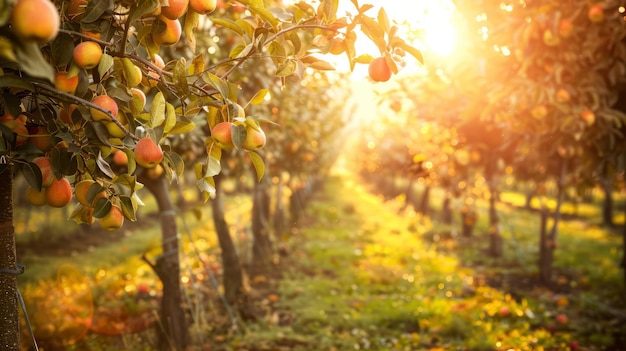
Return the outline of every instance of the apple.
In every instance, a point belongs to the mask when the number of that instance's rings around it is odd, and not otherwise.
[[[16,134],[15,142],[15,146],[19,146],[25,143],[28,139],[29,135],[27,127],[25,125],[25,120],[18,117],[18,119],[12,119],[4,120],[0,121],[4,125]]]
[[[86,41],[79,44],[74,48],[73,55],[73,59],[75,63],[79,68],[84,69],[91,69],[97,67],[103,54],[102,49],[98,43],[91,41]]]
[[[229,149],[234,147],[232,140],[232,131],[233,123],[227,122],[221,122],[216,125],[211,132],[211,135],[216,142],[221,148],[225,149]]]
[[[128,165],[128,158],[127,154],[123,151],[117,150],[113,155],[113,163],[119,166],[124,166]]]
[[[44,188],[40,191],[35,190],[35,189],[30,186],[28,186],[25,192],[25,197],[28,203],[35,206],[43,206],[47,204],[45,196],[45,188]]]
[[[542,119],[547,116],[548,112],[548,109],[544,104],[540,104],[536,106],[531,110],[531,115],[536,119]]]
[[[169,6],[161,6],[161,16],[171,20],[175,20],[179,18],[184,14],[185,14],[188,8],[189,4],[189,0],[169,0]]]
[[[594,4],[589,8],[588,13],[588,17],[591,22],[596,23],[602,22],[604,19],[604,12],[602,6],[599,4]]]
[[[136,163],[145,168],[153,168],[157,166],[163,159],[163,152],[160,146],[154,142],[151,138],[146,137],[139,140],[136,145],[134,151]]]
[[[590,109],[586,109],[582,111],[580,116],[585,122],[588,127],[592,126],[595,122],[596,118],[594,113]]]
[[[385,57],[379,57],[372,60],[369,65],[368,69],[368,73],[371,79],[376,82],[384,82],[388,81],[391,77],[392,73],[387,62]]]
[[[262,129],[258,126],[258,130],[248,126],[246,129],[247,133],[246,138],[242,145],[243,148],[249,150],[256,150],[260,149],[265,146],[266,140],[266,136]]]
[[[12,27],[15,34],[23,40],[28,42],[33,41],[42,44],[48,43],[54,39],[58,33],[60,26],[60,17],[56,7],[50,0],[19,0],[12,9],[11,16]]]
[[[556,322],[560,324],[566,324],[568,321],[568,317],[564,314],[558,314],[555,318]]]
[[[69,181],[65,178],[58,179],[54,178],[51,184],[45,190],[45,196],[46,202],[49,206],[54,207],[60,208],[65,206],[71,202],[72,196],[72,189]]]
[[[105,126],[108,131],[110,136],[116,138],[123,138],[126,136],[126,132],[115,123],[112,121],[108,122],[105,122]],[[118,118],[118,119],[122,125],[126,128],[128,124],[123,122],[127,119],[125,118]],[[123,114],[118,115],[123,117]]]
[[[122,210],[117,206],[113,205],[108,213],[104,216],[99,219],[99,223],[102,228],[107,231],[113,231],[118,229],[122,226],[124,222],[124,218]]]
[[[155,180],[161,177],[161,176],[164,172],[164,170],[162,166],[158,164],[155,167],[147,169],[146,174],[149,179]]]
[[[566,19],[562,19],[559,24],[558,31],[560,36],[564,38],[568,38],[572,35],[574,30],[574,26],[572,22],[570,20]]]
[[[100,95],[93,98],[92,103],[104,109],[109,111],[113,117],[118,117],[118,106],[114,99],[106,95]],[[110,116],[103,112],[90,107],[91,114],[94,121],[99,121],[110,122],[112,121]]]
[[[217,0],[189,0],[189,6],[194,12],[205,15],[212,13],[216,8],[217,6]]]
[[[55,88],[60,91],[65,92],[70,94],[74,94],[79,83],[78,74],[68,79],[68,72],[64,71],[56,72],[55,79]]]
[[[547,29],[546,29],[543,34],[543,41],[546,46],[555,47],[553,46],[558,46],[560,43],[560,37],[554,34],[551,30]]]
[[[88,201],[88,195],[89,189],[92,185],[96,183],[94,180],[89,179],[85,179],[75,184],[74,190],[74,194],[76,198],[79,203],[86,207],[93,207],[96,202],[99,198],[106,197],[106,192],[102,191],[98,193],[93,197],[92,201]]]
[[[556,98],[557,102],[561,103],[565,103],[569,101],[570,100],[570,96],[569,92],[565,89],[564,88],[560,88],[557,92],[556,94]]]
[[[505,317],[509,315],[510,313],[510,309],[507,307],[505,306],[500,309],[499,314],[500,317]]]
[[[145,93],[141,90],[137,88],[131,88],[130,91],[132,95],[136,95],[141,100],[142,104],[142,111],[146,104],[146,97]]]
[[[159,18],[159,24],[153,26],[152,37],[156,45],[163,46],[170,46],[176,44],[180,39],[182,32],[182,28],[180,22],[176,19],[169,19],[161,15]]]
[[[29,141],[39,149],[43,152],[49,151],[53,146],[53,138],[47,130],[45,126],[35,126],[31,132],[30,130],[30,136]]]

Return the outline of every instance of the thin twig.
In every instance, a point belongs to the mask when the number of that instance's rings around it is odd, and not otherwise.
[[[127,136],[129,136],[135,140],[139,140],[139,138],[133,134],[129,132],[117,118],[111,114],[111,112],[91,102],[78,97],[68,93],[62,92],[48,85],[37,82],[32,82],[33,86],[51,93],[57,96],[60,96],[84,106],[95,109],[104,113],[111,118],[112,122],[122,129]]]
[[[68,30],[63,29],[59,29],[59,32],[67,34],[73,36],[77,36],[100,44],[106,46],[111,46],[115,45],[111,42],[105,41],[99,39],[93,38],[85,34],[79,32]]]

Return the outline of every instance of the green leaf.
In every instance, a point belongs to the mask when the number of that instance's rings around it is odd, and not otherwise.
[[[31,162],[26,162],[21,166],[22,173],[25,178],[30,186],[36,190],[41,192],[42,186],[42,174],[40,168],[35,164]],[[7,156],[2,155],[5,157]]]
[[[115,173],[112,169],[108,162],[102,157],[101,153],[98,153],[98,156],[96,160],[96,163],[99,169],[106,175],[111,179],[115,177]]]
[[[176,89],[180,96],[180,98],[184,98],[190,95],[187,79],[186,69],[182,59],[176,62],[173,73],[173,78],[175,85]]]
[[[231,20],[223,18],[211,18],[212,22],[217,25],[222,26],[231,30],[238,34],[243,36],[245,34],[245,30],[241,27],[235,22]]]
[[[170,103],[166,103],[166,108],[164,128],[164,134],[168,134],[174,127],[176,124],[176,117],[175,108]]]
[[[103,54],[98,65],[98,73],[100,77],[104,77],[108,71],[112,68],[114,64],[114,60],[113,57],[105,53],[106,54]]]
[[[258,104],[263,103],[269,91],[268,89],[260,89],[249,102],[249,104],[254,105]]]
[[[85,23],[86,24],[95,22],[106,13],[112,13],[114,8],[114,0],[100,0],[98,1],[89,1],[86,8],[84,13],[81,19],[81,23]]]
[[[185,34],[186,41],[188,46],[192,53],[195,53],[196,49],[196,44],[195,29],[198,25],[200,15],[194,11],[187,11],[185,17],[185,21],[183,27],[183,31]]]
[[[413,47],[406,43],[407,42],[402,41],[399,46],[400,47],[417,59],[421,64],[424,64],[424,61],[422,53],[417,49]]]
[[[207,73],[203,74],[203,78],[206,82],[208,84],[211,86],[221,94],[223,99],[224,99],[228,98],[229,94],[229,87],[227,82],[215,75],[209,72],[205,72]]]
[[[212,177],[219,174],[221,171],[221,163],[219,159],[218,159],[212,155],[208,155],[207,160],[206,172],[205,172],[204,176],[207,177]]]
[[[142,1],[137,1],[138,5],[137,6],[131,13],[131,15],[129,21],[131,23],[145,14],[149,13],[154,10],[159,6],[159,0],[140,0]]]
[[[27,80],[21,77],[13,75],[4,75],[0,77],[0,88],[18,88],[31,91],[31,92],[35,90],[34,86]]]
[[[172,163],[172,167],[175,171],[178,176],[182,177],[182,176],[184,172],[184,162],[182,158],[179,154],[175,153],[168,153],[171,159]]]
[[[165,99],[163,93],[159,91],[155,96],[151,104],[150,111],[150,119],[149,126],[154,128],[160,126],[165,120]]]
[[[124,216],[126,218],[129,220],[134,221],[136,220],[136,204],[133,202],[131,197],[126,195],[120,195],[119,198],[120,199],[121,209]]]
[[[259,16],[265,21],[271,25],[275,30],[278,28],[279,23],[280,23],[278,19],[274,17],[272,13],[268,10],[262,7],[250,6],[247,8],[251,11],[250,12]]]
[[[259,183],[262,179],[264,175],[265,171],[265,165],[263,160],[261,156],[255,152],[252,151],[248,151],[248,154],[252,162],[256,172]]]
[[[52,59],[56,67],[63,66],[67,66],[71,61],[74,48],[74,44],[73,39],[69,34],[63,33],[59,33],[50,45]]]
[[[331,22],[336,19],[336,15],[338,8],[338,0],[322,0],[318,8],[318,15],[321,15],[321,18],[327,22]]]
[[[285,77],[291,75],[296,72],[297,66],[296,62],[293,60],[289,59],[282,63],[283,64],[278,65],[275,75],[279,77]]]
[[[178,120],[175,126],[171,129],[169,134],[171,135],[176,134],[182,134],[187,133],[191,131],[195,128],[195,123],[191,121]]]
[[[15,54],[20,66],[21,70],[31,77],[43,79],[49,82],[54,82],[54,71],[51,65],[47,62],[43,56],[39,45],[33,42],[21,42],[15,44]]]
[[[377,46],[382,53],[386,51],[387,44],[385,40],[385,31],[383,27],[377,22],[373,19],[367,16],[360,16],[359,18],[362,24],[361,28],[364,34],[366,34]]]
[[[383,7],[381,7],[378,14],[378,22],[381,26],[385,32],[389,32],[390,24],[389,19]]]
[[[247,136],[247,132],[246,127],[245,125],[233,125],[231,134],[233,143],[236,149],[241,149],[243,144]]]
[[[98,200],[94,207],[93,217],[96,218],[101,218],[105,216],[109,213],[112,206],[111,201],[104,197],[99,199]]]

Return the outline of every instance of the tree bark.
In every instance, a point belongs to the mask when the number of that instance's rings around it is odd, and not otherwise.
[[[224,296],[229,305],[235,308],[245,318],[251,317],[246,309],[247,305],[247,295],[244,289],[243,282],[243,273],[241,264],[226,221],[225,216],[223,193],[221,186],[222,175],[218,175],[214,177],[216,188],[216,197],[212,201],[212,215],[216,232],[221,250],[223,273]]]
[[[174,349],[178,351],[184,351],[188,343],[188,332],[186,316],[182,306],[182,295],[180,283],[180,261],[179,256],[178,233],[173,202],[169,194],[169,185],[166,177],[163,175],[157,179],[150,179],[146,177],[142,177],[141,181],[156,199],[160,213],[162,236],[162,253],[152,267],[163,284],[163,293],[161,301],[160,312],[161,323],[156,327],[159,338],[159,350],[166,351]]]
[[[547,244],[548,240],[547,229],[547,220],[548,216],[547,209],[542,209],[540,212],[540,224],[539,257],[538,263],[539,269],[539,277],[542,284],[546,285],[550,283],[551,279],[551,260],[552,262],[551,253]]]
[[[279,236],[283,234],[285,229],[285,215],[282,198],[283,200],[284,183],[282,177],[279,176],[279,181],[276,188],[276,199],[273,217],[272,222],[274,230],[275,235]]]
[[[611,179],[610,180],[608,177],[601,180],[601,184],[604,194],[604,198],[602,208],[602,221],[603,225],[608,226],[613,226],[613,200],[612,193],[613,191]]]
[[[497,158],[493,157],[491,161],[487,166],[485,173],[490,193],[489,204],[489,227],[488,231],[489,237],[489,245],[488,254],[492,257],[501,257],[503,254],[503,240],[500,232],[499,223],[499,217],[497,212],[496,203],[499,196],[497,188]]]
[[[0,349],[8,351],[19,351],[19,321],[17,295],[17,276],[10,271],[17,271],[16,258],[15,236],[13,218],[12,188],[13,180],[12,168],[9,161],[9,155],[5,154],[0,154],[0,267],[3,271],[0,274]]]
[[[558,231],[558,227],[561,215],[561,208],[563,200],[563,196],[565,185],[565,179],[567,172],[567,160],[562,160],[561,173],[557,180],[557,201],[553,221],[552,227],[549,233],[546,234],[544,240],[540,240],[540,256],[542,252],[544,254],[540,258],[539,275],[543,284],[548,285],[552,282],[552,276],[554,253],[556,246]]]
[[[414,179],[411,175],[409,178],[407,187],[405,191],[405,202],[403,206],[403,210],[411,206],[415,209],[415,203],[414,196],[415,198],[414,189]]]
[[[452,223],[453,215],[451,208],[450,209],[451,196],[450,192],[446,190],[446,192],[444,196],[443,204],[442,205],[443,223],[447,224],[451,224]]]
[[[624,216],[625,220],[624,225],[622,229],[622,238],[623,244],[622,242],[623,254],[621,264],[621,265],[623,272],[623,276],[624,286],[626,289],[626,203],[624,206]]]
[[[255,274],[267,273],[273,262],[273,251],[269,228],[270,206],[271,201],[269,191],[269,187],[265,179],[260,182],[256,183],[253,192],[252,225],[253,242],[252,255],[252,269]]]
[[[424,215],[428,215],[430,209],[429,205],[430,201],[430,193],[431,187],[427,184],[425,184],[425,185],[417,211],[418,212]]]

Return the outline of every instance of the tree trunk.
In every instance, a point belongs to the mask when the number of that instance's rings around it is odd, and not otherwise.
[[[16,258],[15,235],[14,230],[12,192],[13,177],[12,168],[7,154],[0,154],[0,271],[0,305],[0,349],[8,351],[19,351],[19,321],[17,295],[17,277],[13,272],[17,271]]]
[[[405,194],[405,201],[403,206],[403,210],[409,208],[407,207],[412,206],[415,210],[415,203],[414,196],[415,198],[414,189],[414,179],[411,175],[408,180],[407,189],[406,187]]]
[[[547,220],[548,216],[547,209],[542,209],[540,212],[540,233],[539,258],[538,262],[539,270],[539,277],[541,282],[545,285],[549,284],[551,280],[552,258],[552,252],[547,245],[548,241],[547,228]]]
[[[622,229],[622,239],[623,243],[622,244],[623,250],[623,254],[621,263],[622,271],[623,269],[624,286],[626,289],[626,203],[624,206],[624,216],[625,220],[624,225]]]
[[[561,173],[557,181],[557,200],[552,227],[550,231],[540,243],[540,255],[543,251],[543,257],[540,257],[539,275],[543,284],[550,285],[552,278],[552,269],[554,257],[554,252],[556,248],[558,229],[561,213],[561,208],[563,200],[563,196],[565,185],[565,180],[567,169],[567,160],[562,160]]]
[[[430,194],[431,187],[427,184],[425,184],[425,185],[419,205],[417,211],[418,212],[424,215],[428,215],[429,212]]]
[[[151,179],[147,177],[142,177],[141,181],[156,199],[160,213],[162,236],[162,253],[152,267],[163,284],[163,295],[161,300],[160,313],[161,322],[157,327],[159,339],[159,350],[166,351],[174,349],[178,351],[184,351],[188,343],[188,332],[186,316],[182,306],[182,293],[180,283],[180,266],[178,236],[174,205],[170,196],[168,179],[162,174],[158,179]]]
[[[488,165],[485,173],[488,184],[490,194],[489,201],[489,227],[488,231],[489,237],[489,245],[488,254],[492,257],[501,257],[503,254],[503,240],[500,232],[499,219],[496,206],[496,202],[499,196],[497,189],[497,158],[493,157],[491,161]]]
[[[473,231],[476,221],[476,214],[472,211],[468,211],[466,210],[461,212],[462,222],[462,236],[466,238],[471,238],[473,235]]]
[[[269,187],[265,179],[260,182],[256,183],[253,192],[252,225],[252,232],[254,241],[252,251],[252,263],[251,267],[255,274],[266,273],[272,265],[273,259],[273,251],[269,228],[270,206],[271,201],[269,191]]]
[[[602,221],[603,225],[608,226],[613,226],[613,200],[612,193],[613,191],[611,179],[610,180],[608,177],[601,180],[601,184],[604,194],[604,198],[602,208]]]
[[[282,177],[279,176],[279,181],[276,188],[276,199],[273,217],[272,220],[275,235],[279,236],[283,234],[285,230],[285,215],[282,198],[283,198],[284,185]]]
[[[243,284],[243,273],[241,264],[226,221],[225,216],[223,193],[221,186],[222,175],[218,175],[214,177],[216,188],[216,197],[212,201],[212,215],[216,232],[221,250],[223,273],[224,296],[229,305],[235,308],[245,318],[250,317],[245,309],[247,306],[247,295],[245,292]]]
[[[290,216],[290,220],[293,227],[297,227],[299,223],[300,215],[304,207],[303,188],[299,187],[297,189],[293,189],[290,198],[289,202]]]
[[[453,216],[452,211],[450,207],[451,197],[450,191],[446,191],[443,202],[442,206],[443,222],[446,224],[451,224],[452,222]]]
[[[524,208],[528,210],[530,210],[532,206],[532,200],[535,195],[536,195],[536,191],[534,190],[529,190],[526,194],[525,199],[525,203]]]

